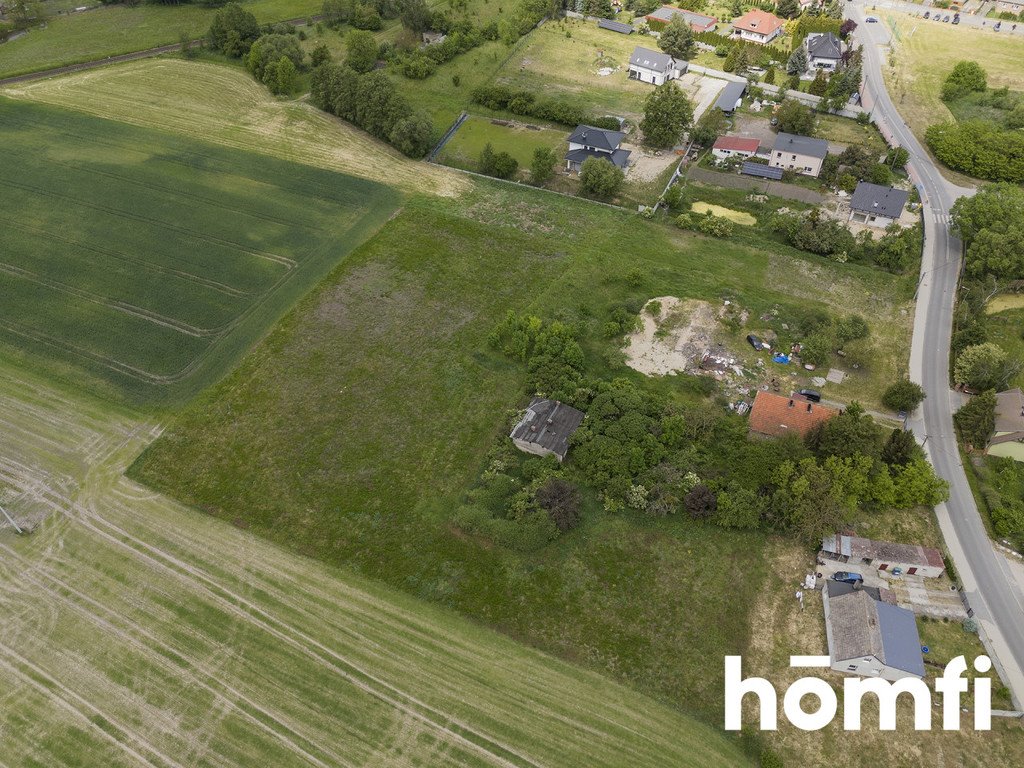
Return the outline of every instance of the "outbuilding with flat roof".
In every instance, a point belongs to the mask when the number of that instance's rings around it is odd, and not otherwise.
[[[821,553],[824,557],[848,564],[855,572],[860,565],[868,565],[880,571],[892,571],[898,567],[904,574],[926,577],[939,577],[945,572],[945,565],[942,554],[938,549],[919,545],[880,541],[859,537],[839,534],[822,539]]]

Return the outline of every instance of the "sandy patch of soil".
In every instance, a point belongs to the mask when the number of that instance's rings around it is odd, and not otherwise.
[[[659,150],[657,153],[645,150],[635,145],[623,145],[633,153],[630,160],[629,175],[630,179],[642,181],[653,181],[670,166],[678,162],[681,157],[670,150]]]
[[[648,302],[641,314],[642,328],[628,336],[625,351],[627,365],[648,376],[673,374],[691,369],[696,370],[702,354],[713,342],[713,333],[717,325],[714,308],[707,302],[693,299],[684,301],[672,296],[656,297]],[[660,311],[654,316],[647,310],[653,301],[660,303]]]

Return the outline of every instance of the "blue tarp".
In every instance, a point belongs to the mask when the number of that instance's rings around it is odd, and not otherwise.
[[[790,362],[789,356],[784,354],[778,354],[773,357],[773,361],[777,363],[786,364]]]

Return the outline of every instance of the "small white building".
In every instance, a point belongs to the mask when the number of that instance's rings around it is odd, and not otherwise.
[[[839,38],[831,32],[824,33],[811,33],[805,39],[804,43],[807,55],[809,69],[821,69],[827,71],[834,71],[838,68],[842,58],[842,44]]]
[[[688,63],[684,60],[678,61],[666,53],[637,46],[629,59],[628,74],[629,79],[633,79],[659,86],[668,81],[676,79],[687,71]]]
[[[747,138],[732,136],[721,136],[715,142],[712,149],[713,156],[721,160],[737,157],[747,158],[757,153],[761,142],[755,138]]]
[[[883,600],[879,590],[828,580],[823,587],[823,606],[831,669],[840,673],[882,678],[891,681],[910,677],[923,678],[925,674],[920,638],[913,612]]]
[[[850,221],[875,227],[884,228],[899,220],[909,196],[907,191],[865,182],[859,182],[851,198],[851,208]]]
[[[784,30],[785,20],[759,9],[753,9],[732,21],[732,36],[747,41],[762,44],[769,44],[782,34]]]

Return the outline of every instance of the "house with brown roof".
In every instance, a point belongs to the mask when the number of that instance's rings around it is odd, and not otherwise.
[[[778,437],[789,434],[796,434],[803,438],[819,425],[839,414],[838,410],[821,404],[812,402],[797,395],[787,397],[763,390],[757,393],[750,411],[749,430],[752,434]]]
[[[753,9],[732,21],[732,36],[743,40],[767,45],[782,34],[784,30],[785,20],[759,9]]]
[[[715,142],[712,148],[712,155],[719,159],[727,159],[733,157],[749,157],[757,153],[760,145],[760,140],[755,138],[746,138],[734,136],[720,136]]]
[[[1019,387],[996,394],[995,430],[993,435],[985,452],[989,455],[1000,456],[1024,462],[1024,395]]]
[[[944,573],[945,565],[942,554],[938,549],[916,545],[873,540],[865,538],[839,534],[822,538],[821,556],[854,566],[867,565],[881,571],[891,571],[899,568],[905,575],[916,575],[924,577],[939,577]]]

